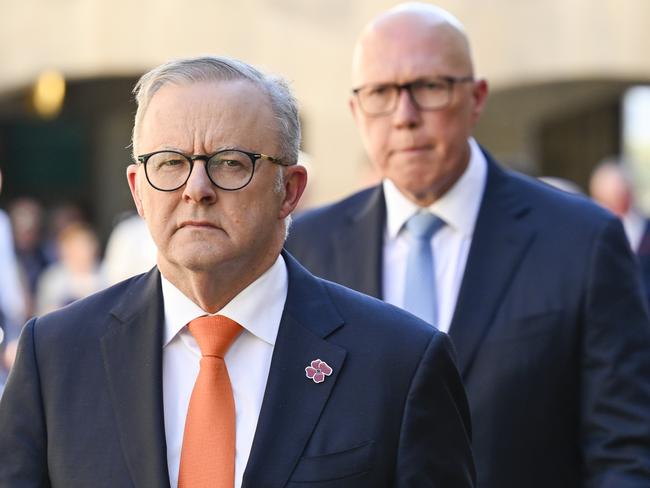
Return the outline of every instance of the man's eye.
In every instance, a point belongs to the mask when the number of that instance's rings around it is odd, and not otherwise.
[[[176,166],[184,164],[184,161],[181,159],[171,159],[164,161],[162,164],[165,166]]]
[[[221,165],[230,168],[238,168],[242,166],[242,164],[240,161],[231,159],[225,159],[227,160],[222,160],[220,161]]]
[[[432,92],[444,90],[445,89],[445,85],[439,82],[429,81],[431,82],[423,82],[414,84],[413,88],[416,89],[421,90],[432,91]]]
[[[156,170],[161,170],[177,168],[184,165],[186,161],[181,158],[176,158],[172,159],[167,159],[156,161],[155,166]]]
[[[390,86],[384,85],[379,85],[381,86],[371,87],[368,91],[368,95],[371,96],[384,96],[389,93],[390,89]]]
[[[216,161],[212,166],[213,170],[220,171],[227,171],[231,172],[236,171],[240,171],[246,168],[246,166],[241,160],[230,158],[224,158]]]

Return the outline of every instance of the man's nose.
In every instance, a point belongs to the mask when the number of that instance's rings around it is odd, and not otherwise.
[[[413,127],[418,125],[421,120],[421,113],[419,108],[414,100],[412,95],[409,89],[403,86],[398,93],[397,105],[393,114],[393,122],[396,127]]]
[[[216,198],[217,187],[212,183],[208,176],[206,169],[206,162],[202,160],[195,160],[189,177],[183,191],[183,199],[199,202],[213,202]]]

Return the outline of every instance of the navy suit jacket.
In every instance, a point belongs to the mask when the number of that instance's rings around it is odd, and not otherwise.
[[[561,192],[522,175],[504,171],[488,156],[487,181],[449,334],[458,353],[458,364],[466,387],[473,423],[473,447],[480,488],[581,487],[650,487],[650,324],[642,298],[639,274],[619,220],[581,197]],[[286,247],[313,273],[376,297],[382,297],[382,250],[386,213],[382,186],[363,191],[338,203],[308,212],[295,219]]]
[[[261,412],[242,486],[246,488],[472,487],[475,475],[470,447],[469,410],[448,337],[401,310],[340,286],[313,277],[286,253],[290,286],[274,350]],[[123,488],[169,487],[162,403],[162,355],[163,309],[159,271],[155,269],[51,314],[28,322],[20,338],[18,357],[0,404],[0,487]],[[305,376],[305,367],[316,358],[328,362],[334,373],[319,385]]]

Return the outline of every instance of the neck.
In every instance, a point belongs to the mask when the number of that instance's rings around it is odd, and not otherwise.
[[[253,262],[245,261],[223,263],[213,269],[203,270],[192,270],[164,260],[159,257],[158,266],[162,275],[202,309],[209,313],[214,313],[220,310],[234,298],[269,269],[277,259],[280,250],[270,251]]]
[[[443,179],[430,188],[425,191],[419,192],[404,192],[405,196],[415,204],[421,207],[428,207],[446,194],[457,182],[461,178],[468,165],[468,161],[465,164],[457,167],[454,172],[449,174]]]

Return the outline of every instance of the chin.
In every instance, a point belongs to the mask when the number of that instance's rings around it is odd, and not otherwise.
[[[229,258],[215,242],[191,242],[181,246],[172,253],[172,260],[183,267],[193,271],[207,271],[214,268]]]
[[[199,257],[195,257],[185,260],[177,261],[182,268],[195,273],[205,273],[212,272],[218,269],[220,265],[224,264],[224,260],[213,257],[207,257],[203,258]]]

